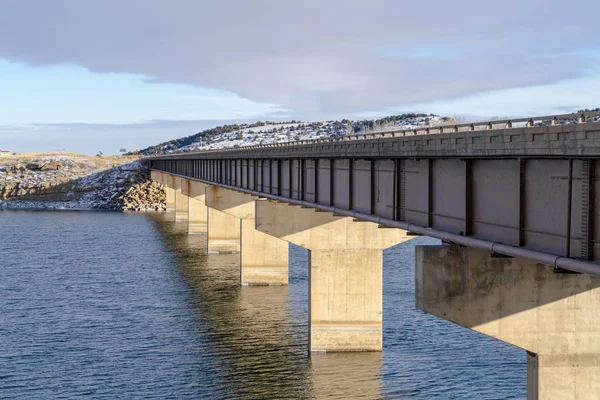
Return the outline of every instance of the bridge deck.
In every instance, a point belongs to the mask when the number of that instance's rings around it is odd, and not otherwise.
[[[322,140],[290,145],[276,145],[149,157],[152,169],[268,197],[337,212],[475,247],[485,247],[499,253],[528,258],[581,272],[599,273],[600,250],[599,187],[595,172],[600,156],[600,122],[511,128],[405,136],[388,133],[376,138],[334,141]]]

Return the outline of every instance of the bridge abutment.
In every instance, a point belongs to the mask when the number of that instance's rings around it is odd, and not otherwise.
[[[384,249],[409,239],[404,231],[393,229],[380,229],[376,224],[365,222],[354,222],[352,218],[335,216],[330,213],[267,201],[257,201],[256,206],[256,229],[310,250],[309,273],[309,322],[311,351],[382,351],[382,262]]]
[[[160,183],[165,186],[166,201],[166,213],[175,213],[175,192],[173,182],[173,178],[170,174],[157,171],[153,170],[151,173],[151,179]]]
[[[242,285],[288,285],[288,252],[289,244],[285,241],[256,230],[255,225],[255,203],[260,200],[253,196],[210,185],[206,192],[207,205],[235,218],[240,226],[240,279]]]
[[[527,350],[528,399],[596,399],[600,390],[600,278],[581,274],[555,273],[553,267],[522,259],[493,257],[486,251],[455,246],[424,246],[416,248],[416,305],[418,309],[452,322]]]

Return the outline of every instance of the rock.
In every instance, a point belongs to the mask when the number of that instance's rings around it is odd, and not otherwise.
[[[64,165],[59,161],[51,161],[43,164],[40,169],[43,171],[58,170],[64,169]]]
[[[149,211],[166,209],[166,198],[164,186],[150,180],[150,173],[139,162],[123,165],[110,166],[91,163],[83,157],[75,157],[45,161],[36,160],[0,167],[0,201],[10,200],[35,201],[40,203],[49,202],[66,202],[57,204],[48,203],[48,208],[91,208],[109,210]]]
[[[42,169],[42,165],[36,162],[31,162],[33,163],[27,163],[25,167],[26,167],[26,169],[33,171],[37,171]]]
[[[17,174],[26,170],[26,167],[23,165],[13,165],[6,168],[5,171],[6,174],[11,175]]]

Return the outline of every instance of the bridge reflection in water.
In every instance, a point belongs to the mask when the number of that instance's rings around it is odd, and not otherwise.
[[[159,214],[152,216],[166,246],[173,254],[178,270],[188,286],[190,306],[197,317],[197,329],[201,337],[199,342],[208,363],[213,365],[218,371],[220,389],[215,395],[224,398],[264,399],[269,398],[363,398],[367,399],[380,398],[380,390],[383,384],[380,374],[382,353],[331,354],[307,358],[308,348],[306,296],[307,298],[306,277],[294,277],[301,281],[290,297],[289,291],[291,286],[239,286],[239,254],[206,254],[206,235],[187,235],[187,225],[180,223],[168,223],[169,217]],[[291,258],[291,263],[302,263],[305,254],[296,252]],[[216,382],[189,382],[209,387]]]
[[[361,353],[344,353],[316,354],[311,357],[311,371],[310,375],[312,386],[312,393],[317,399],[326,398],[355,399],[357,398],[370,399],[380,398],[383,383],[381,378],[382,354],[375,352],[363,352]]]

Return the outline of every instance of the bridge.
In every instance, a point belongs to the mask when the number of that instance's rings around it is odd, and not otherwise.
[[[309,249],[309,323],[310,351],[382,351],[382,250],[424,234],[442,240],[442,246],[417,246],[415,272],[416,308],[428,313],[527,350],[528,399],[588,399],[600,397],[600,187],[595,173],[600,155],[600,113],[505,120],[372,133],[366,135],[148,157],[153,179],[167,186],[167,207],[177,221],[188,221],[189,233],[206,233],[209,253],[240,252],[240,284],[245,285],[285,285],[288,279],[288,242]]]

